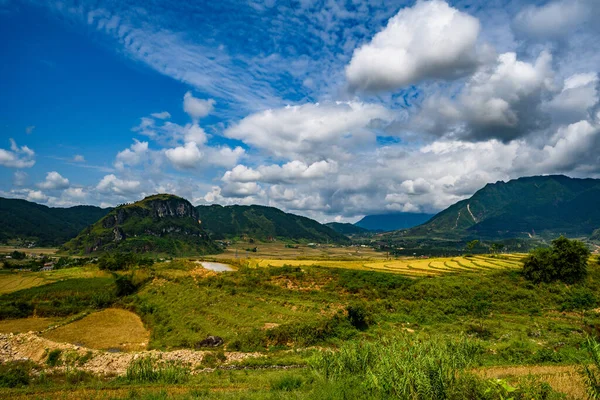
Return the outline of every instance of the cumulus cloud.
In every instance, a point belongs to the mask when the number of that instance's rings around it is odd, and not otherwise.
[[[194,97],[189,90],[184,96],[184,110],[193,120],[197,120],[204,117],[208,115],[213,111],[215,102],[213,99],[204,100]]]
[[[330,160],[322,160],[308,165],[300,160],[295,160],[281,165],[261,165],[255,170],[242,165],[238,165],[230,171],[225,172],[222,180],[226,182],[247,182],[260,181],[270,183],[277,183],[286,182],[291,183],[304,180],[311,180],[323,178],[338,171],[338,165],[336,161]]]
[[[28,201],[45,203],[48,199],[48,196],[43,193],[42,191],[36,190],[29,190],[26,198]]]
[[[81,163],[85,162],[85,157],[82,155],[75,155],[73,158],[73,162]]]
[[[540,6],[530,5],[521,10],[515,18],[514,23],[515,30],[520,33],[536,39],[557,38],[569,33],[583,23],[591,20],[595,12],[600,10],[597,0],[559,0],[557,1],[552,1]]]
[[[458,96],[452,98],[435,95],[426,100],[420,114],[413,119],[414,127],[439,135],[446,135],[473,140],[484,140],[495,138],[505,142],[518,138],[548,125],[549,118],[541,108],[544,98],[556,90],[554,83],[554,73],[551,66],[552,58],[548,52],[543,51],[534,63],[530,63],[518,60],[515,53],[506,53],[499,55],[495,63],[481,67],[468,81]]]
[[[134,166],[138,165],[144,161],[148,155],[149,151],[148,142],[141,142],[134,139],[134,143],[129,148],[122,151],[117,154],[115,164],[114,164],[117,169],[121,170],[125,168],[125,166]]]
[[[237,164],[239,160],[245,156],[246,152],[242,147],[238,146],[232,149],[232,148],[225,146],[220,147],[210,147],[206,148],[206,159],[209,164],[222,167],[231,167]]]
[[[600,82],[597,73],[579,73],[566,78],[562,91],[549,101],[543,105],[544,110],[556,121],[560,123],[573,123],[588,118],[592,109],[600,100],[598,86]]]
[[[202,153],[195,142],[187,142],[184,146],[180,146],[175,148],[169,149],[165,151],[165,155],[169,160],[176,168],[183,169],[187,169],[196,168],[203,157]]]
[[[11,142],[10,150],[0,149],[0,165],[11,168],[28,168],[32,167],[35,163],[35,154],[33,150],[26,146],[19,147],[12,138],[8,140]]]
[[[310,103],[297,106],[288,106],[283,108],[268,110],[250,115],[224,131],[227,137],[238,139],[278,156],[294,159],[300,154],[309,157],[319,159],[327,158],[333,153],[359,147],[365,144],[372,144],[375,139],[374,129],[383,122],[387,123],[394,118],[394,114],[381,105],[356,102],[337,102],[333,103],[314,104]]]
[[[97,190],[102,193],[113,193],[121,195],[135,194],[138,193],[141,187],[141,182],[134,180],[126,180],[118,178],[113,174],[110,174],[103,177],[96,187]]]
[[[68,188],[70,184],[68,179],[63,177],[57,171],[52,171],[47,173],[45,181],[41,182],[37,186],[43,189],[51,190],[60,189],[64,189]]]
[[[390,19],[386,27],[374,36],[370,42],[355,50],[352,58],[346,69],[346,76],[351,88],[368,91],[377,91],[397,89],[425,79],[444,78],[455,78],[469,73],[477,64],[476,46],[481,24],[476,18],[451,7],[445,1],[433,0],[431,1],[418,1],[413,7],[401,9],[396,16]]]

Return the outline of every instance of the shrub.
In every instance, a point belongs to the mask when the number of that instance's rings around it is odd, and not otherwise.
[[[47,357],[46,364],[51,367],[59,366],[61,363],[61,359],[60,359],[62,352],[60,349],[56,349],[49,352]]]
[[[561,306],[561,311],[574,311],[572,310],[580,311],[587,310],[595,307],[597,303],[597,299],[592,291],[586,288],[573,290],[565,299]]]
[[[361,302],[356,304],[352,304],[347,307],[346,310],[348,314],[348,319],[350,323],[354,327],[359,330],[366,330],[369,326],[371,322],[371,318],[368,312],[365,307]]]
[[[16,361],[14,362],[0,363],[0,387],[7,388],[11,388],[23,386],[27,386],[30,381],[30,372],[33,367],[33,363],[29,362]]]
[[[588,248],[582,242],[575,240],[570,240],[562,236],[560,238],[553,240],[551,248],[542,248],[533,250],[524,261],[523,273],[526,279],[530,280],[536,283],[545,282],[562,281],[566,283],[575,283],[584,279],[587,275],[587,265],[590,252]]]
[[[116,289],[116,293],[117,297],[121,297],[130,295],[136,292],[137,288],[133,281],[131,276],[123,275],[116,275],[115,279]]]

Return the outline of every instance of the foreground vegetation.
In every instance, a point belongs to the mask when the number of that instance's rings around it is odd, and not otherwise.
[[[520,269],[520,256],[497,255],[454,258],[368,261],[270,260],[266,263],[230,259],[237,271],[218,274],[204,269],[193,260],[181,259],[158,262],[131,262],[124,268],[114,268],[116,257],[100,259],[101,271],[95,264],[48,272],[3,272],[0,276],[0,288],[13,279],[44,279],[0,296],[0,318],[4,323],[48,318],[60,328],[47,330],[43,336],[100,349],[111,348],[100,328],[116,317],[108,309],[120,308],[138,313],[151,337],[142,329],[129,340],[158,350],[197,349],[207,352],[200,369],[193,369],[187,364],[140,357],[122,377],[97,377],[87,372],[85,361],[71,362],[65,353],[47,357],[42,366],[29,363],[4,365],[0,373],[0,386],[7,387],[0,395],[20,398],[57,398],[64,389],[74,390],[74,398],[325,398],[409,398],[414,399],[443,398],[503,398],[561,398],[560,390],[573,398],[581,398],[587,381],[590,388],[598,368],[590,366],[584,380],[579,381],[578,364],[590,365],[596,356],[586,339],[600,337],[600,313],[597,295],[600,289],[600,269],[595,258],[588,263],[586,276],[574,283],[529,281]],[[543,366],[568,369],[578,383],[575,389],[529,377],[498,373],[499,381],[484,373],[491,367],[509,370],[515,366]],[[394,266],[422,263],[433,272],[422,274],[397,274]],[[259,352],[260,356],[227,363],[224,351]],[[211,334],[223,338],[224,347],[202,348],[202,341]],[[354,263],[365,265],[374,263],[388,268],[353,268]],[[76,335],[87,332],[85,340]],[[81,325],[87,329],[68,329]]]

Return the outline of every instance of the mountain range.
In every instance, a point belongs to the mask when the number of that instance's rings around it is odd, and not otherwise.
[[[74,253],[86,254],[114,249],[129,251],[148,251],[173,254],[208,253],[220,251],[214,240],[244,238],[262,240],[282,240],[342,244],[351,243],[345,235],[363,235],[369,227],[383,230],[423,223],[419,225],[386,233],[382,240],[397,239],[421,247],[430,247],[440,240],[456,244],[473,239],[496,240],[516,238],[555,237],[561,234],[572,237],[585,237],[600,241],[600,179],[578,179],[557,175],[528,177],[488,184],[469,198],[458,202],[432,217],[427,214],[387,214],[367,216],[356,224],[331,223],[326,226],[308,218],[284,212],[276,208],[263,206],[193,206],[187,200],[171,195],[154,195],[135,203],[122,205],[113,209],[90,206],[81,206],[66,208],[52,208],[23,200],[0,198],[0,242],[7,243],[13,240],[32,242],[40,246],[56,246],[64,244],[64,249]]]
[[[578,179],[559,175],[545,176],[524,177],[506,182],[499,181],[485,186],[468,199],[460,201],[434,216],[431,220],[424,224],[407,230],[404,236],[443,236],[447,237],[466,236],[489,238],[532,237],[538,235],[556,236],[562,234],[569,236],[587,236],[600,227],[600,179]]]
[[[78,206],[66,208],[53,208],[24,200],[0,198],[0,243],[5,243],[16,238],[28,242],[33,242],[39,246],[57,246],[62,244],[74,237],[83,229],[106,215],[112,209],[93,206]]]
[[[267,240],[278,239],[283,240],[306,241],[336,244],[347,244],[351,241],[345,236],[328,227],[308,218],[288,213],[273,207],[254,205],[249,206],[235,205],[228,206],[214,205],[196,207],[200,218],[202,227],[208,231],[213,239],[229,239],[245,237],[261,240]]]

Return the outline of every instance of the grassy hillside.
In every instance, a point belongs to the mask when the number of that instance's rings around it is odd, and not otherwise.
[[[211,206],[198,206],[197,208],[202,227],[208,231],[213,239],[235,238],[245,236],[258,240],[277,239],[297,241],[306,241],[324,243],[350,243],[348,238],[328,227],[308,218],[284,212],[276,208],[256,205],[248,206],[235,205],[231,206],[209,205]]]
[[[175,255],[188,254],[207,254],[216,253],[220,250],[199,224],[198,214],[194,208],[187,200],[173,195],[160,194],[147,197],[141,201],[120,206],[114,209],[107,215],[91,226],[82,231],[78,236],[64,245],[62,249],[72,253],[85,254],[117,250],[121,252],[155,253]]]
[[[58,246],[75,237],[82,230],[107,214],[111,209],[92,206],[78,206],[67,208],[52,208],[25,200],[0,198],[0,243],[18,239],[29,242],[34,242],[38,246]]]
[[[353,224],[347,223],[332,222],[324,224],[339,233],[345,235],[351,235],[364,234],[369,232],[369,230],[360,227]]]
[[[425,223],[433,217],[433,214],[417,213],[387,213],[389,214],[368,215],[364,217],[359,221],[354,224],[357,226],[372,231],[384,231],[384,232],[410,228]]]
[[[589,235],[600,226],[600,209],[597,204],[600,193],[600,180],[592,179],[576,179],[563,176],[535,176],[487,185],[468,199],[460,201],[433,217],[429,222],[409,230],[404,236],[423,236],[442,235],[448,237],[471,236],[492,238],[525,237],[539,235],[550,235],[565,234],[570,236]]]

